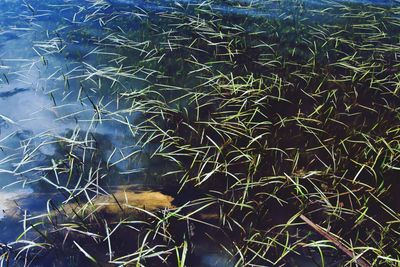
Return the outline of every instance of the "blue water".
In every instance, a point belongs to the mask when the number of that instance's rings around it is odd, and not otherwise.
[[[88,87],[80,90],[81,76],[85,66],[82,60],[76,60],[75,55],[83,55],[91,51],[95,46],[91,42],[79,43],[71,40],[67,48],[59,36],[75,31],[79,34],[79,25],[69,22],[67,18],[83,19],[79,15],[75,15],[79,1],[73,2],[54,1],[38,2],[33,1],[29,2],[36,10],[31,10],[21,1],[2,1],[0,3],[0,128],[0,197],[1,219],[9,217],[13,219],[27,211],[29,216],[33,216],[34,211],[46,210],[46,200],[54,195],[62,184],[43,188],[36,183],[48,173],[49,168],[64,157],[58,141],[67,138],[74,138],[85,149],[88,157],[95,145],[101,146],[98,150],[102,153],[94,164],[107,161],[114,169],[114,181],[109,183],[119,183],[118,176],[128,184],[143,165],[139,160],[119,160],[124,156],[138,150],[127,136],[129,128],[122,123],[111,121],[115,114],[108,114],[123,107],[117,103],[116,98],[106,93],[97,92],[95,87]],[[10,225],[0,237],[0,242],[8,242],[15,238],[20,228]],[[88,56],[85,59],[85,64],[96,64],[96,58]],[[102,28],[96,26],[89,27],[94,37]],[[92,103],[96,103],[99,109],[105,109],[99,118],[99,112],[95,110]],[[86,8],[92,8],[88,1]],[[25,201],[35,199],[38,201]]]
[[[112,173],[112,177],[105,172],[107,183],[113,185],[124,183],[152,183],[143,177],[143,172],[157,174],[157,168],[148,165],[150,156],[144,151],[134,160],[125,157],[142,149],[132,144],[132,133],[125,120],[134,121],[135,115],[123,110],[128,107],[119,101],[118,94],[146,86],[139,80],[131,81],[127,78],[119,77],[115,89],[110,85],[107,92],[99,85],[97,75],[93,73],[92,80],[83,75],[95,71],[90,67],[102,68],[106,71],[108,55],[113,50],[104,48],[103,55],[96,50],[101,39],[111,34],[119,34],[124,30],[111,23],[102,21],[101,17],[116,10],[126,12],[134,10],[136,14],[147,15],[144,11],[167,12],[177,7],[200,3],[201,1],[180,0],[171,2],[167,0],[156,1],[132,0],[86,1],[71,0],[67,1],[56,0],[38,1],[0,0],[0,209],[5,211],[0,214],[1,225],[0,243],[6,243],[14,240],[22,228],[21,215],[32,216],[46,209],[47,198],[55,197],[64,184],[53,184],[48,187],[41,187],[37,184],[65,155],[65,147],[60,147],[58,142],[66,138],[75,140],[89,154],[84,156],[95,166],[101,164],[111,166],[107,173]],[[279,18],[287,15],[264,7],[263,1],[240,0],[236,1],[216,1],[209,6],[222,16],[226,15]],[[398,0],[363,0],[345,1],[339,0],[335,4],[349,3],[390,7],[400,5]],[[219,254],[207,251],[202,259],[202,266],[215,266],[214,262],[219,262],[219,266],[228,266],[232,264]],[[329,1],[310,0],[305,2],[305,6],[324,8],[333,4]],[[129,27],[134,28],[138,25],[128,23]],[[94,104],[102,111],[96,110]]]

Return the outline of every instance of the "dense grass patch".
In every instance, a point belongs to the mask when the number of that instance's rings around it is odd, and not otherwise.
[[[122,160],[147,160],[148,169],[141,173],[163,185],[168,194],[175,197],[174,206],[166,205],[165,209],[149,210],[136,204],[126,207],[136,212],[125,212],[123,207],[112,216],[94,208],[89,214],[83,212],[109,183],[107,178],[97,181],[71,178],[98,172],[107,177],[118,173],[106,158],[98,159],[96,152],[89,158],[98,163],[97,169],[84,169],[86,153],[74,152],[75,144],[96,151],[96,147],[87,145],[87,140],[65,139],[64,158],[57,171],[65,179],[57,184],[69,202],[75,202],[72,211],[50,204],[46,218],[39,218],[41,230],[36,226],[30,227],[38,233],[36,246],[41,256],[49,249],[72,255],[78,253],[95,265],[194,265],[202,247],[212,245],[234,266],[295,266],[305,259],[312,259],[322,265],[397,266],[400,261],[400,209],[395,196],[399,189],[400,129],[399,97],[400,89],[400,9],[393,3],[383,5],[349,4],[334,2],[313,3],[300,1],[230,1],[222,7],[220,2],[180,3],[172,4],[162,11],[109,5],[99,1],[83,12],[93,12],[88,22],[99,21],[102,32],[84,34],[81,29],[69,34],[65,41],[66,48],[57,52],[68,59],[74,56],[67,48],[75,40],[89,42],[96,47],[85,55],[75,55],[75,60],[81,63],[83,73],[69,78],[80,81],[80,95],[86,95],[95,112],[93,122],[111,120],[128,128],[127,136],[139,150],[123,156]],[[121,109],[112,112],[89,97],[90,90],[118,99]],[[52,171],[41,181],[50,181],[53,187],[59,177]],[[120,201],[115,198],[114,208],[120,206]],[[72,160],[79,163],[80,168],[74,167]],[[87,62],[89,57],[94,57],[96,62]]]

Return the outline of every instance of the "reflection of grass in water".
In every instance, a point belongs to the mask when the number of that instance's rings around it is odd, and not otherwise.
[[[271,1],[265,3],[266,11],[269,5],[281,16],[269,18],[217,14],[206,3],[174,7],[173,11],[152,14],[139,8],[129,12],[117,11],[108,15],[98,12],[107,34],[96,44],[99,48],[90,54],[97,55],[101,64],[83,64],[86,72],[74,79],[83,79],[82,86],[93,87],[118,94],[119,101],[129,104],[127,108],[113,113],[111,118],[128,127],[134,144],[148,149],[154,161],[163,159],[172,162],[163,180],[166,184],[180,182],[174,208],[167,210],[144,211],[134,222],[116,209],[117,215],[111,219],[96,211],[89,216],[76,213],[73,223],[49,217],[50,224],[41,230],[32,227],[45,241],[58,250],[63,237],[69,245],[66,253],[80,253],[90,261],[100,263],[157,265],[163,263],[191,265],[199,235],[210,240],[220,235],[215,241],[237,265],[272,265],[290,262],[296,254],[318,258],[337,257],[341,263],[353,261],[362,266],[386,264],[396,266],[399,254],[399,208],[393,199],[397,186],[395,180],[399,167],[399,117],[397,105],[399,101],[398,19],[399,8],[337,4],[321,9],[296,1]],[[83,188],[63,188],[65,196],[79,208],[91,202],[97,193],[96,179],[84,180]],[[94,120],[100,121],[108,111],[91,101],[95,114]],[[126,251],[117,242],[125,235],[132,237],[132,250]],[[73,168],[70,160],[82,158],[70,153],[69,163],[56,171],[69,173]],[[120,26],[120,31],[108,33],[106,20],[111,18],[109,24]],[[63,213],[67,212],[50,204],[48,214]],[[108,257],[99,257],[93,247],[108,251]],[[100,173],[100,167],[84,171],[74,169],[79,173]],[[139,88],[129,88],[129,81],[140,81]],[[129,31],[134,20],[141,26]],[[75,242],[65,233],[73,233]],[[99,12],[108,9],[99,5]],[[82,168],[89,163],[81,162]],[[76,140],[65,140],[73,144]]]

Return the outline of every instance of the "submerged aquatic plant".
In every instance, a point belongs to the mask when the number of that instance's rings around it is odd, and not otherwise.
[[[35,49],[47,67],[54,56],[72,59],[76,65],[66,73],[54,72],[49,78],[63,81],[65,92],[70,92],[93,112],[86,132],[76,128],[67,135],[47,137],[59,146],[60,152],[46,162],[46,166],[26,170],[22,167],[40,157],[39,145],[25,142],[23,160],[13,169],[13,174],[40,173],[39,181],[28,181],[61,192],[47,202],[47,213],[23,217],[24,230],[15,242],[2,246],[2,263],[13,257],[26,262],[43,259],[62,265],[60,259],[67,257],[70,265],[86,264],[127,266],[194,265],[207,246],[218,252],[221,265],[252,266],[299,265],[307,260],[322,265],[397,266],[399,262],[400,208],[395,200],[399,167],[400,130],[399,100],[400,8],[393,3],[382,5],[324,1],[319,4],[309,1],[266,1],[217,1],[165,3],[163,8],[146,10],[146,5],[131,7],[99,1],[89,1],[64,21],[80,27],[58,25],[48,40],[35,43]],[[101,136],[91,131],[102,122],[122,126],[131,145],[123,149],[112,148],[108,155],[103,155]],[[114,185],[137,176],[146,176],[147,190],[154,191],[154,184],[159,184],[164,192],[115,191]],[[131,164],[136,161],[147,162],[147,170],[121,169],[121,163]],[[74,43],[84,43],[85,53],[72,54]],[[166,196],[163,203],[148,202],[148,196]],[[31,20],[41,14],[31,2]],[[72,113],[61,118],[76,116],[80,113]],[[69,30],[66,40],[62,33]],[[110,108],[115,100],[117,108]]]

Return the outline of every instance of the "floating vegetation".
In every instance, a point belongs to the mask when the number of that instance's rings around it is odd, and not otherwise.
[[[283,0],[128,1],[117,0],[73,1],[0,1],[0,7],[15,23],[0,19],[0,97],[0,103],[11,106],[0,109],[0,173],[8,182],[1,185],[5,191],[20,188],[9,196],[16,199],[17,211],[1,220],[3,230],[13,232],[0,237],[0,262],[6,266],[387,266],[400,265],[400,206],[395,196],[400,188],[397,179],[400,167],[400,7],[397,1],[376,2]],[[19,41],[31,49],[10,51]],[[24,201],[18,203],[17,192],[23,192]],[[21,115],[9,112],[12,104]],[[27,96],[31,101],[18,101]]]

